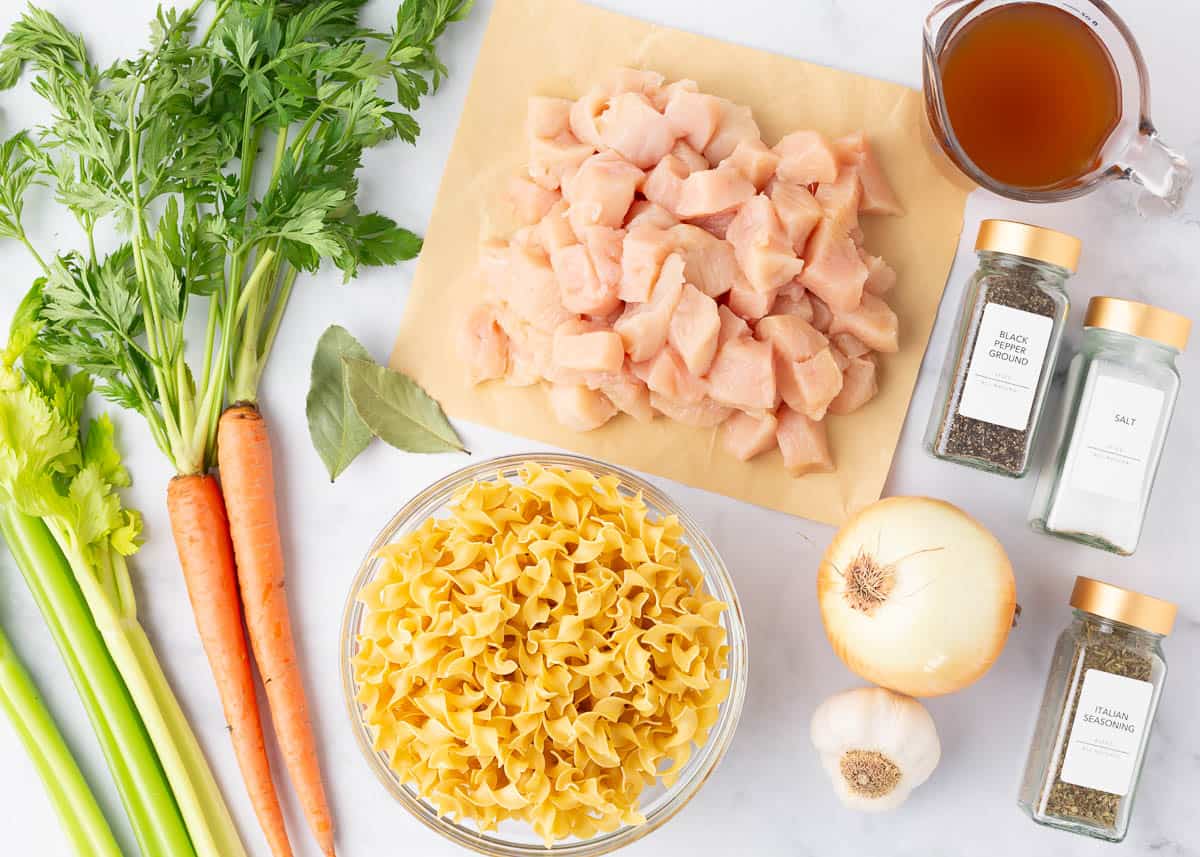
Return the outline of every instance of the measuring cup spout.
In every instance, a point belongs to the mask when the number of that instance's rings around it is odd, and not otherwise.
[[[1116,167],[1122,175],[1140,185],[1142,189],[1138,197],[1138,209],[1144,214],[1162,211],[1174,212],[1182,206],[1193,178],[1193,171],[1185,158],[1162,142],[1153,126],[1145,124],[1118,160]]]

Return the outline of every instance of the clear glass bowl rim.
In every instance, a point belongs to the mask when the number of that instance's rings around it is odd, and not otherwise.
[[[748,644],[743,614],[729,573],[716,549],[695,520],[657,487],[628,471],[588,457],[571,454],[537,452],[502,456],[471,464],[436,481],[402,506],[373,540],[357,570],[345,604],[340,633],[340,670],[345,701],[357,745],[374,773],[390,794],[423,824],[459,846],[493,857],[600,857],[644,837],[670,820],[696,795],[728,750],[740,718],[748,682]],[[446,505],[460,488],[476,480],[494,478],[497,473],[512,474],[528,461],[546,466],[584,469],[597,476],[615,475],[625,488],[641,493],[653,510],[678,517],[710,593],[730,605],[725,615],[729,649],[727,671],[731,689],[705,744],[697,750],[681,776],[651,808],[643,825],[628,825],[586,840],[557,843],[550,847],[506,840],[442,817],[399,780],[372,747],[370,735],[357,703],[352,667],[355,632],[362,613],[357,596],[374,573],[377,552],[408,527],[414,527]]]

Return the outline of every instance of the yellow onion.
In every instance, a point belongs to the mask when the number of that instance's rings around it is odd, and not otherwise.
[[[933,696],[954,692],[976,681],[990,668],[1005,644],[1016,610],[1015,582],[1011,565],[1000,542],[976,520],[950,503],[923,497],[887,498],[859,512],[839,530],[825,554],[818,572],[818,599],[827,634],[836,653],[851,670],[867,681],[912,696]]]

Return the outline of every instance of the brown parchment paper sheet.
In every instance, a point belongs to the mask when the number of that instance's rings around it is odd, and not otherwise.
[[[966,194],[943,177],[922,141],[920,93],[905,87],[643,22],[569,0],[497,0],[440,188],[391,364],[409,373],[454,416],[806,518],[836,525],[880,496],[889,469],[960,234]],[[883,256],[899,273],[898,287],[887,297],[901,320],[901,352],[880,357],[880,395],[856,414],[829,418],[830,441],[837,471],[795,479],[784,471],[778,450],[744,464],[722,450],[715,430],[696,429],[660,418],[645,426],[622,414],[597,431],[581,434],[557,425],[542,387],[511,388],[498,381],[472,388],[456,353],[456,334],[464,314],[483,297],[483,285],[474,274],[478,241],[497,234],[497,224],[489,215],[506,178],[520,169],[527,156],[522,127],[529,94],[579,97],[603,71],[621,65],[654,69],[670,79],[694,78],[703,90],[750,106],[769,145],[793,129],[814,128],[832,136],[865,129],[907,213],[903,218],[862,217],[869,251]]]

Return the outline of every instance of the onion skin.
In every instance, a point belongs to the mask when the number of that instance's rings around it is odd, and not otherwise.
[[[833,649],[849,669],[869,682],[916,698],[952,693],[973,683],[988,671],[1005,645],[1016,611],[1016,589],[1012,567],[1002,546],[988,530],[966,513],[945,501],[921,497],[888,498],[859,511],[837,532],[818,569],[817,594],[826,632]],[[864,603],[861,585],[850,584],[867,580],[870,597]]]

